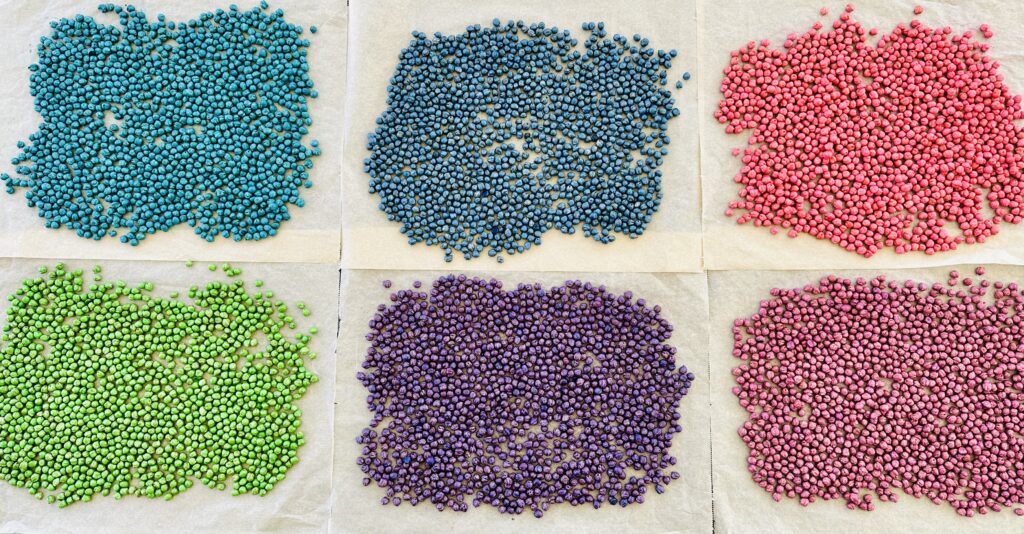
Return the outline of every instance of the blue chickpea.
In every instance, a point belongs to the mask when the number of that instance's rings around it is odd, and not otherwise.
[[[2,175],[8,194],[24,187],[29,207],[36,207],[47,228],[66,228],[87,239],[115,238],[128,245],[137,245],[151,234],[187,224],[200,239],[258,240],[275,235],[283,222],[290,219],[289,206],[302,207],[299,190],[313,185],[308,172],[320,150],[318,143],[302,144],[311,123],[306,100],[316,97],[305,56],[310,42],[301,37],[301,28],[286,21],[281,10],[268,13],[266,1],[258,8],[240,12],[236,6],[203,14],[182,24],[169,21],[161,14],[153,22],[133,6],[99,5],[99,12],[118,15],[119,25],[104,25],[83,14],[51,23],[51,35],[40,40],[37,64],[30,66],[30,87],[43,122],[12,161],[17,176]]]
[[[600,243],[611,243],[617,236],[640,237],[661,204],[661,166],[669,144],[667,123],[678,114],[671,93],[663,88],[675,51],[655,51],[641,35],[609,37],[603,23],[583,23],[582,28],[590,35],[581,43],[566,29],[494,19],[489,26],[471,25],[458,35],[416,33],[402,53],[387,87],[387,109],[376,118],[376,129],[369,135],[364,169],[370,179],[369,192],[379,197],[379,207],[412,244],[438,245],[449,262],[458,254],[467,259],[486,256],[503,263],[505,256],[526,253],[551,229],[573,235],[577,230]]]

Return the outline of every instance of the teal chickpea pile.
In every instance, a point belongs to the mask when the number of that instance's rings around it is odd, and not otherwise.
[[[224,267],[231,280],[188,289],[189,302],[172,294],[171,298],[156,297],[153,284],[104,283],[98,266],[87,283],[85,273],[58,265],[52,270],[40,268],[40,276],[24,280],[22,286],[11,296],[0,351],[0,479],[61,507],[101,495],[173,498],[197,482],[236,494],[267,494],[298,460],[297,450],[304,444],[300,409],[295,403],[318,378],[303,363],[316,356],[308,346],[315,328],[306,333],[290,333],[298,327],[285,304],[266,291],[248,292],[237,268]]]
[[[133,6],[100,5],[99,12],[117,17],[119,24],[110,26],[84,14],[51,23],[52,32],[37,45],[38,62],[30,66],[30,90],[42,122],[12,161],[17,174],[1,176],[9,194],[23,188],[29,206],[36,208],[48,228],[73,230],[79,237],[96,240],[119,237],[121,242],[134,246],[151,234],[186,224],[202,239],[260,240],[275,235],[290,216],[289,206],[303,207],[300,190],[313,186],[309,172],[314,157],[320,153],[317,141],[302,142],[312,123],[306,101],[317,96],[308,73],[307,53],[310,41],[303,38],[304,29],[285,20],[283,10],[270,12],[266,3],[245,12],[233,7],[203,14],[191,21],[175,23],[160,15],[153,21]]]

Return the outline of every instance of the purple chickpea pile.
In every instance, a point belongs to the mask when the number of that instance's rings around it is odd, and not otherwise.
[[[554,503],[625,506],[643,502],[649,487],[659,493],[680,474],[675,470],[676,458],[669,453],[673,438],[681,429],[678,406],[695,376],[675,360],[676,349],[666,343],[673,328],[660,314],[660,306],[650,306],[627,291],[619,296],[602,287],[573,280],[547,290],[538,283],[505,291],[500,281],[459,276],[440,277],[428,290],[417,281],[412,288],[393,292],[388,305],[381,304],[369,325],[369,346],[359,379],[367,389],[372,420],[357,440],[363,448],[358,463],[364,474],[363,485],[375,484],[384,490],[381,504],[424,503],[460,511],[487,503],[503,513],[519,514],[529,508],[539,518]]]

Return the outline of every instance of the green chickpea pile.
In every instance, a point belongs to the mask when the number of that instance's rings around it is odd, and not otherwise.
[[[81,271],[70,271],[59,263],[53,271],[41,267],[39,278],[26,279],[10,300],[0,353],[0,478],[60,507],[100,495],[172,498],[198,482],[220,490],[230,487],[231,493],[264,495],[285,477],[286,471],[298,461],[297,450],[305,442],[300,428],[301,410],[294,404],[318,378],[302,364],[315,356],[307,346],[311,338],[305,334],[286,335],[285,331],[298,328],[285,305],[268,292],[248,293],[242,281],[214,282],[188,290],[190,302],[152,296],[153,284],[103,283],[98,266],[88,287]]]

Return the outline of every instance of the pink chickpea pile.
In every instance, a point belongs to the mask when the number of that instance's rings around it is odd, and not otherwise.
[[[998,63],[987,56],[988,45],[974,41],[971,31],[958,36],[949,28],[930,28],[915,20],[879,37],[876,29],[868,31],[852,19],[850,5],[827,32],[820,22],[803,35],[790,34],[780,50],[771,48],[767,39],[733,51],[720,88],[723,96],[714,115],[729,133],[751,132],[746,150],[733,149],[734,156],[742,156],[742,169],[734,180],[741,185],[739,199],[731,202],[725,214],[778,233],[781,229],[791,237],[806,233],[868,258],[886,247],[901,253],[920,251],[930,254],[955,249],[960,243],[980,243],[997,233],[999,222],[1018,223],[1022,220],[1024,149],[1024,133],[1013,121],[1024,118],[1020,96],[1013,95],[1003,82]],[[985,39],[993,35],[986,24],[979,28]]]
[[[850,280],[831,275],[801,289],[773,289],[754,316],[734,321],[734,356],[744,362],[732,371],[737,385],[733,390],[749,417],[738,433],[749,449],[748,469],[756,483],[775,498],[798,499],[803,506],[820,499],[843,499],[851,509],[873,510],[872,494],[882,501],[897,501],[896,491],[950,505],[965,516],[1008,508],[1024,516],[1024,330],[1024,294],[1018,284],[962,279],[953,270],[948,285],[890,281],[884,277]]]

